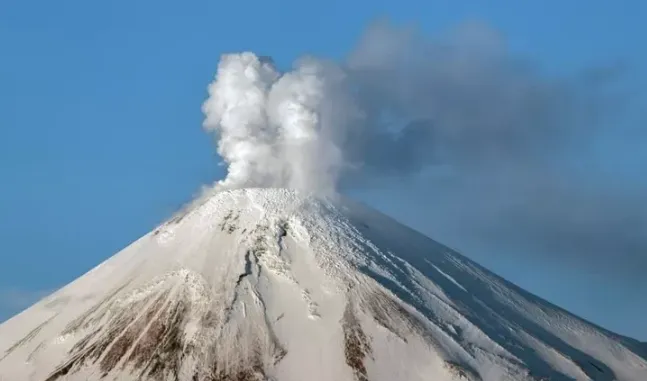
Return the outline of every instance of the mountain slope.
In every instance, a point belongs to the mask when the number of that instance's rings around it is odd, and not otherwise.
[[[451,250],[369,208],[343,199],[320,199],[281,189],[247,189],[219,193],[195,202],[178,215],[61,290],[0,326],[0,380],[170,380],[205,381],[228,380],[516,380],[598,380],[647,381],[647,355],[643,344],[597,327],[528,293]]]

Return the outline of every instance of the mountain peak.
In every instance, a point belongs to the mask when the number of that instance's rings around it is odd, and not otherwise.
[[[642,343],[605,331],[516,287],[459,254],[369,208],[341,197],[325,198],[284,189],[244,189],[204,195],[163,224],[72,283],[0,326],[0,379],[23,380],[176,380],[180,381],[261,380],[485,380],[610,380],[641,381],[647,379],[647,356]]]

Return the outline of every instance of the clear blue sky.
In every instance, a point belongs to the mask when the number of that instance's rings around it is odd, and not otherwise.
[[[146,232],[167,217],[203,184],[223,176],[210,141],[201,130],[201,105],[220,56],[224,52],[248,50],[272,56],[282,65],[307,52],[340,59],[350,48],[368,22],[386,16],[395,22],[414,23],[430,34],[466,20],[482,20],[506,34],[512,49],[537,61],[549,71],[568,72],[618,60],[638,69],[647,67],[645,43],[647,6],[644,1],[530,2],[501,1],[471,2],[406,0],[388,1],[220,1],[116,0],[101,2],[74,0],[3,0],[0,6],[0,239],[4,246],[0,256],[0,321],[10,316],[42,294],[66,284]],[[645,290],[545,261],[491,252],[470,243],[447,237],[468,250],[467,254],[524,288],[610,329],[647,341]],[[424,216],[430,212],[402,204],[385,195],[364,193],[357,196],[436,238]]]

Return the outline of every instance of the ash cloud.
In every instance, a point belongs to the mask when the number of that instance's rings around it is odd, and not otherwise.
[[[455,222],[452,228],[494,242],[511,242],[522,251],[526,248],[576,260],[584,259],[616,270],[616,274],[635,275],[647,266],[647,187],[629,175],[624,177],[598,169],[619,150],[634,150],[645,136],[643,129],[620,126],[616,119],[626,111],[627,95],[613,87],[627,70],[619,64],[594,68],[571,76],[548,75],[530,61],[511,54],[502,35],[486,25],[475,23],[461,25],[437,36],[426,37],[413,28],[400,28],[383,21],[371,24],[342,63],[310,56],[297,60],[289,71],[279,70],[269,58],[249,53],[223,55],[203,109],[205,116],[204,128],[215,136],[219,153],[229,169],[226,178],[217,183],[217,189],[253,186],[296,188],[314,192],[331,193],[342,189],[360,189],[386,183],[406,185],[409,178],[425,179],[423,187],[434,196],[417,200],[432,208],[436,206],[453,210],[452,218],[430,212],[430,218]],[[606,140],[617,142],[616,150],[601,156],[600,151]],[[634,163],[647,164],[644,156],[630,155]]]

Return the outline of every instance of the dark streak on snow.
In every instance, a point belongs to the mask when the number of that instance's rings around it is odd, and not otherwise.
[[[250,257],[251,257],[252,253],[252,252],[248,250],[245,255],[244,260],[245,260],[244,271],[242,274],[240,274],[238,278],[236,283],[236,287],[238,287],[241,283],[244,278],[252,274],[252,265]]]
[[[279,250],[279,256],[281,253],[285,248],[285,246],[284,241],[287,236],[289,231],[289,227],[288,223],[284,221],[280,221],[278,225],[279,233],[278,231],[277,243]]]
[[[124,369],[127,365],[143,370],[141,376],[145,374],[152,379],[167,379],[171,375],[177,379],[180,366],[184,355],[182,342],[183,322],[189,310],[185,302],[180,300],[168,304],[169,291],[161,293],[150,303],[153,298],[149,297],[130,305],[108,321],[105,327],[91,332],[74,346],[70,352],[71,358],[48,377],[45,381],[54,381],[85,365],[97,363],[104,377],[117,368],[120,363]],[[142,309],[144,314],[137,315]]]
[[[287,236],[288,229],[289,227],[287,222],[283,221],[282,220],[279,224],[279,239],[281,239]]]
[[[419,334],[425,331],[421,322],[397,302],[382,292],[375,292],[365,299],[363,303],[364,307],[367,308],[370,314],[375,320],[380,325],[388,330],[407,343],[407,335],[410,331]],[[409,332],[406,331],[399,327],[405,327]]]
[[[237,213],[234,217],[232,209],[230,210],[219,225],[221,231],[225,231],[230,234],[231,234],[237,229],[237,225],[236,224],[239,220],[240,217],[240,213]]]
[[[179,380],[179,372],[184,358],[187,354],[184,349],[184,344],[182,338],[185,317],[189,311],[187,304],[182,301],[179,301],[173,305],[169,306],[168,313],[164,314],[166,318],[159,321],[158,325],[148,330],[148,334],[144,339],[149,342],[142,343],[141,352],[137,352],[138,346],[131,355],[132,360],[137,364],[148,362],[142,373],[147,373],[149,377],[155,380],[168,379],[172,375],[175,380]]]
[[[379,325],[385,328],[405,342],[407,342],[407,336],[411,335],[425,339],[427,343],[436,349],[439,354],[443,354],[443,352],[433,338],[433,335],[421,320],[408,310],[399,302],[383,292],[375,292],[361,303],[368,311]],[[469,365],[450,360],[445,360],[445,365],[452,373],[471,381],[482,380],[476,371]]]
[[[447,369],[448,369],[450,373],[457,377],[461,380],[466,380],[470,381],[477,380],[481,380],[480,376],[474,371],[456,362],[446,360],[444,364]]]
[[[102,300],[94,305],[86,312],[66,326],[62,333],[63,335],[75,333],[76,332],[88,328],[92,323],[99,322],[109,310],[115,296],[128,286],[131,282],[127,281],[121,286],[113,290]],[[102,307],[103,312],[97,316],[95,313]]]
[[[128,358],[127,363],[134,363],[136,367],[141,367],[145,359],[150,358],[152,349],[160,340],[160,334],[162,331],[158,329],[165,324],[162,321],[167,311],[167,307],[162,308],[169,293],[162,293],[137,320],[136,322],[129,326],[119,339],[115,342],[109,351],[104,357],[101,363],[101,367],[104,372],[108,372],[113,369],[126,354],[130,347],[135,347]]]
[[[29,342],[41,331],[43,327],[47,325],[56,315],[52,316],[31,331],[24,337],[18,341],[5,351],[4,356],[0,360],[1,362],[15,350],[21,346]]]
[[[214,364],[209,374],[200,380],[198,373],[194,374],[193,379],[201,381],[261,381],[266,380],[266,377],[263,364],[261,360],[261,355],[258,351],[254,351],[253,356],[249,364],[243,367],[239,366],[232,369],[220,369],[217,362]]]
[[[344,335],[344,351],[347,365],[353,370],[355,377],[358,381],[368,381],[367,369],[364,362],[366,358],[371,352],[371,347],[368,339],[353,311],[352,306],[347,305],[342,320],[342,327]]]

